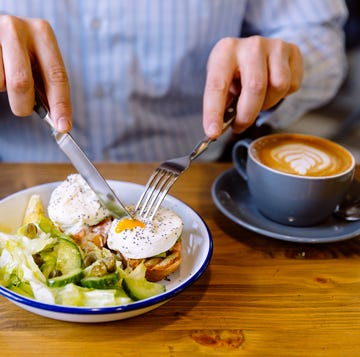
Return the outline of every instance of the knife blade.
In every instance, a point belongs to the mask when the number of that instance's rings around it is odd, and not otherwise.
[[[42,95],[36,91],[36,103],[33,110],[44,120],[49,124],[53,131],[53,135],[58,145],[72,163],[77,170],[96,194],[100,201],[116,218],[131,217],[131,215],[116,195],[104,178],[92,163],[76,142],[70,133],[59,133],[54,129],[48,108],[43,99],[41,99]]]

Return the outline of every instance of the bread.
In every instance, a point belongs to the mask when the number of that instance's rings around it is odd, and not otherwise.
[[[146,272],[145,276],[148,281],[155,282],[165,279],[169,275],[177,270],[180,265],[181,261],[181,239],[179,239],[171,249],[167,252],[165,257],[157,257],[149,258],[145,259],[145,261]],[[126,259],[124,262],[126,266],[131,266],[129,267],[134,268],[144,260],[144,259]]]

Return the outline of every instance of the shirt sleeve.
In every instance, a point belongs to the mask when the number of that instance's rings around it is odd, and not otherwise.
[[[324,104],[334,97],[345,77],[347,66],[345,51],[345,41],[343,29],[348,13],[345,3],[341,0],[323,0],[319,1],[307,0],[293,0],[289,1],[283,0],[276,1],[258,0],[249,2],[245,20],[246,35],[259,35],[274,38],[279,38],[298,45],[304,58],[304,75],[302,85],[300,90],[284,99],[275,109],[261,112],[256,124],[260,125],[266,122],[275,128],[283,128],[296,120],[308,111]]]

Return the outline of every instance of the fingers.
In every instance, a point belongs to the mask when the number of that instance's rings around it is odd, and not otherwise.
[[[233,125],[234,132],[240,133],[252,124],[256,119],[260,111],[271,108],[282,99],[300,88],[303,74],[303,61],[300,51],[297,46],[280,40],[264,38],[259,36],[253,36],[245,39],[223,39],[214,47],[210,55],[208,63],[207,79],[204,94],[203,122],[205,133],[211,138],[215,138],[220,135],[225,105],[229,93],[234,93],[234,88],[241,88],[237,109],[237,117]]]
[[[222,124],[225,107],[229,90],[236,66],[235,50],[233,47],[235,43],[233,39],[223,39],[214,48],[209,58],[207,70],[207,77],[204,91],[203,114],[204,121],[203,122],[205,132],[207,136],[214,139],[220,135],[222,131]]]
[[[39,68],[50,110],[50,114],[55,126],[58,131],[64,132],[71,129],[71,113],[70,92],[68,79],[66,71],[58,45],[54,34],[49,24],[41,20],[36,20],[32,22],[34,38],[41,38],[41,41],[37,41],[34,44],[35,53],[38,60]]]
[[[22,116],[31,114],[34,101],[33,81],[30,61],[29,57],[29,53],[24,42],[26,40],[24,35],[26,31],[21,20],[7,16],[1,16],[0,24],[3,70],[3,82],[6,86],[8,93],[10,106],[15,115]]]
[[[268,85],[268,71],[267,64],[266,49],[260,37],[248,39],[239,44],[237,56],[241,79],[241,93],[238,101],[237,110],[237,118],[233,125],[233,129],[235,133],[239,133],[243,131],[253,123],[262,107],[265,99]]]
[[[290,87],[288,93],[288,95],[297,91],[300,89],[302,83],[304,72],[304,64],[303,57],[300,50],[296,45],[290,44],[291,48],[291,53],[289,61],[291,74],[291,82]]]
[[[0,46],[0,92],[2,92],[6,91],[5,74],[3,60],[2,49]]]
[[[284,46],[282,41],[276,41],[276,40],[272,42],[272,51],[269,53],[267,63],[269,70],[269,83],[263,105],[262,104],[262,109],[268,109],[277,104],[283,97],[287,95],[290,87],[291,77],[291,70],[289,64],[289,50],[287,46]]]
[[[34,101],[34,82],[33,73],[35,67],[40,76],[40,80],[43,84],[55,130],[63,132],[70,130],[71,126],[71,110],[69,85],[64,64],[53,32],[49,24],[45,21],[37,19],[26,19],[5,15],[0,15],[0,41],[1,47],[0,76],[0,90],[7,89],[10,106],[15,115],[22,116],[30,115],[33,111]]]
[[[268,42],[268,52],[269,84],[267,90],[266,97],[262,106],[262,110],[268,109],[276,105],[279,101],[300,88],[303,74],[303,63],[301,54],[297,46],[278,40],[272,40]]]

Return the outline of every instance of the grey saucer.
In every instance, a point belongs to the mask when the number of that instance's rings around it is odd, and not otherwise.
[[[231,169],[221,174],[214,182],[212,186],[212,197],[218,209],[226,216],[234,222],[250,230],[262,235],[282,240],[303,243],[322,243],[335,242],[349,239],[360,235],[360,221],[352,222],[345,221],[333,216],[323,223],[315,226],[307,227],[295,227],[283,225],[275,222],[263,216],[254,206],[247,188],[247,184],[236,171],[235,169]]]

